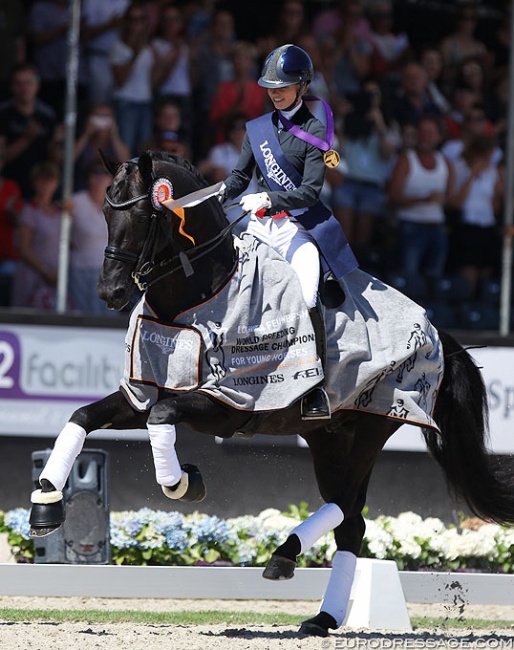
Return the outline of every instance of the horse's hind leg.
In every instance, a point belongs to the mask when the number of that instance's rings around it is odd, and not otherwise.
[[[334,532],[337,550],[332,559],[332,567],[328,584],[318,614],[314,617],[303,622],[299,632],[314,636],[328,636],[328,629],[337,629],[345,619],[347,612],[356,566],[357,558],[359,554],[366,528],[364,519],[360,511],[364,508],[369,480],[369,474],[360,489],[355,509],[359,513],[344,519]]]
[[[82,449],[87,433],[102,428],[124,429],[133,428],[145,428],[146,414],[134,410],[123,396],[121,392],[117,391],[103,399],[82,407],[75,411],[58,436],[50,456],[39,478],[41,488],[34,491],[31,496],[32,506],[30,516],[30,536],[35,537],[46,536],[58,528],[65,521],[65,516],[62,490],[68,478],[76,458]]]
[[[356,418],[349,418],[340,433],[346,441],[346,452],[341,438],[337,448],[337,452],[344,455],[343,467],[338,466],[343,456],[330,458],[329,445],[323,445],[322,439],[308,441],[313,455],[316,474],[321,494],[326,501],[333,501],[339,504],[345,515],[344,521],[334,529],[337,550],[333,558],[330,580],[318,615],[302,624],[301,632],[312,635],[327,636],[329,628],[335,629],[341,625],[345,618],[355,571],[356,561],[365,531],[365,524],[361,512],[365,504],[368,484],[376,458],[386,441],[400,425],[383,417],[360,413]],[[332,453],[336,454],[336,449],[332,449]]]

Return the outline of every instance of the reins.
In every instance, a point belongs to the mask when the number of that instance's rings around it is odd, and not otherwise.
[[[129,264],[136,263],[131,275],[139,290],[146,291],[150,286],[180,270],[184,270],[185,276],[189,277],[194,274],[192,263],[209,254],[231,233],[233,229],[248,213],[244,212],[239,217],[229,224],[214,237],[188,250],[181,250],[172,257],[157,263],[155,261],[158,227],[163,229],[164,223],[163,217],[154,210],[150,216],[151,222],[141,252],[137,253],[113,246],[106,246],[104,254],[106,258]],[[152,202],[148,192],[136,196],[116,204],[108,195],[109,188],[107,188],[105,200],[113,210],[124,210],[132,207],[142,200],[146,199]],[[168,266],[174,264],[172,268],[148,281],[142,281],[142,277],[148,275],[154,270]],[[235,203],[226,207],[235,207]],[[166,238],[169,233],[165,232]]]

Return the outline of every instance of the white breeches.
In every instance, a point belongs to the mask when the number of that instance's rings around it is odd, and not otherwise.
[[[309,309],[316,306],[320,271],[319,252],[313,239],[306,229],[298,222],[288,217],[277,219],[270,217],[259,218],[252,215],[246,231],[267,244],[288,261],[298,276],[306,304]]]

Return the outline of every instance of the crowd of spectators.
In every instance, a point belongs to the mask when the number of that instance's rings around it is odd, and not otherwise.
[[[101,196],[110,181],[98,158],[98,150],[123,161],[146,149],[165,150],[190,159],[212,183],[226,177],[238,157],[246,122],[271,108],[266,93],[256,83],[265,55],[287,41],[303,47],[313,59],[316,73],[310,91],[329,102],[334,112],[337,146],[343,160],[336,170],[328,170],[323,196],[345,230],[363,268],[389,281],[399,277],[407,288],[422,280],[427,301],[437,298],[437,287],[448,277],[460,277],[470,302],[484,297],[489,282],[499,277],[509,76],[510,2],[491,4],[466,1],[433,3],[432,15],[444,17],[440,31],[431,29],[429,39],[415,19],[405,21],[400,0],[284,0],[259,4],[268,19],[249,25],[256,8],[252,4],[209,0],[82,0],[77,93],[77,115],[69,308],[89,313],[103,313],[103,306],[94,295],[95,278],[101,262],[106,233],[101,214]],[[67,35],[71,5],[68,0],[3,0],[0,11],[0,305],[52,309],[55,305],[66,88]],[[416,17],[416,3],[410,3],[410,17]]]

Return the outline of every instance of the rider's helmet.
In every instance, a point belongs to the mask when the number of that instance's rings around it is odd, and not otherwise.
[[[275,49],[269,54],[264,63],[261,75],[258,81],[259,85],[266,88],[280,88],[300,83],[304,83],[308,84],[313,78],[314,72],[313,64],[308,54],[301,48],[292,44],[286,44]]]

